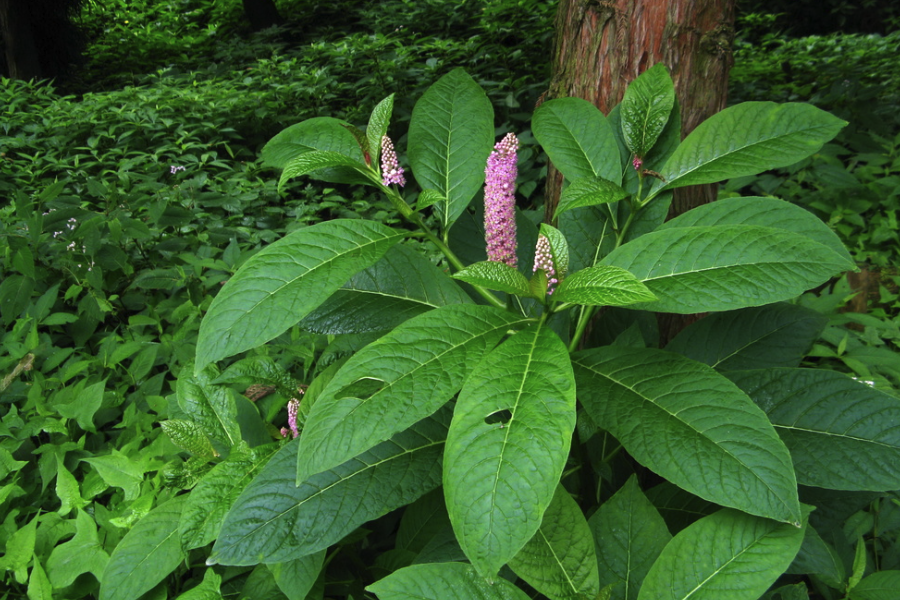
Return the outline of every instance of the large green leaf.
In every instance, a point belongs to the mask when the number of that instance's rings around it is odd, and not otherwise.
[[[205,570],[203,579],[200,584],[179,595],[175,600],[222,600],[222,595],[220,590],[222,579],[213,569],[209,568]]]
[[[800,510],[794,473],[789,453],[762,411],[735,385],[709,367],[676,354],[654,349],[638,349],[610,346],[581,352],[573,356],[579,398],[598,426],[611,432],[639,462],[686,490],[708,500],[753,514],[791,523],[800,522]]]
[[[411,566],[399,569],[387,577],[369,585],[366,589],[376,594],[380,600],[528,600],[528,596],[513,584],[503,578],[489,583],[480,576],[471,565],[460,563],[434,563]]]
[[[275,136],[266,144],[261,153],[262,160],[267,166],[282,169],[293,159],[301,154],[313,151],[332,151],[357,160],[357,162],[363,162],[364,158],[356,140],[348,129],[345,121],[329,117],[316,117],[288,127]]]
[[[827,318],[816,312],[800,306],[784,303],[778,303],[710,315],[685,328],[667,345],[666,350],[678,353],[713,367],[720,371],[798,366],[826,325]]]
[[[690,210],[660,226],[659,230],[681,227],[724,225],[752,225],[781,229],[804,236],[833,250],[846,264],[846,269],[855,269],[855,263],[835,232],[830,229],[822,220],[803,208],[776,198],[762,197],[739,197],[724,199],[699,206]]]
[[[562,213],[558,221],[558,226],[562,234],[566,237],[570,250],[570,269],[574,272],[592,266],[614,248],[615,236],[614,226],[610,223],[607,208],[602,206],[591,206],[578,208]]]
[[[515,268],[503,263],[491,261],[482,261],[470,265],[454,274],[452,278],[474,285],[478,285],[489,289],[522,296],[531,296],[529,282],[522,273]]]
[[[566,278],[554,293],[553,297],[556,301],[590,305],[627,305],[655,300],[655,296],[629,272],[617,267],[602,265],[583,269]]]
[[[629,196],[627,192],[618,185],[602,178],[594,177],[587,177],[576,180],[563,190],[555,214],[556,218],[563,213],[576,208],[615,202]]]
[[[196,367],[200,369],[209,363],[258,346],[281,334],[321,304],[354,274],[372,265],[402,238],[403,234],[378,223],[361,220],[333,220],[295,231],[265,248],[248,260],[225,285],[215,298],[201,324],[198,341]]]
[[[750,225],[725,225],[675,228],[652,232],[620,246],[604,258],[601,263],[620,267],[629,271],[642,281],[660,300],[641,305],[642,309],[680,314],[738,309],[789,299],[847,269],[849,265],[831,249],[805,237],[777,229]]]
[[[296,486],[296,468],[299,440],[291,441],[275,455],[238,498],[226,517],[208,564],[248,565],[283,562],[320,551],[335,543],[363,523],[411,502],[440,484],[443,447],[450,416],[448,408],[439,411],[389,440],[333,469],[317,474]]]
[[[666,547],[647,575],[638,596],[639,600],[757,600],[788,566],[798,551],[803,540],[805,524],[801,527],[780,523],[725,509],[700,520],[676,535]]]
[[[816,152],[845,126],[845,122],[809,104],[794,103],[778,104],[771,102],[746,102],[728,108],[714,115],[695,128],[674,152],[661,170],[666,183],[660,182],[655,186],[655,192],[684,186],[716,182],[731,178],[755,174],[767,170],[792,164]]]
[[[420,553],[431,540],[442,531],[451,527],[443,497],[443,489],[437,489],[422,497],[406,508],[398,529],[396,539],[396,549],[417,553]]]
[[[310,412],[300,439],[297,470],[298,481],[340,464],[410,426],[438,409],[452,398],[470,372],[513,326],[525,318],[497,308],[470,304],[457,304],[436,309],[411,319],[357,353],[342,367],[318,397]]]
[[[189,375],[189,369],[183,371],[176,384],[176,396],[179,408],[208,436],[227,447],[233,446],[241,440],[241,433],[237,418],[237,406],[229,388],[211,383],[220,374],[214,366],[209,366],[193,375]]]
[[[801,575],[814,575],[820,579],[827,585],[835,589],[840,589],[846,586],[846,572],[844,564],[840,556],[834,548],[822,539],[812,525],[808,525],[801,548],[786,573]]]
[[[583,99],[570,97],[555,99],[545,102],[535,111],[532,120],[533,133],[550,158],[556,168],[570,181],[585,178],[603,178],[617,185],[622,179],[621,159],[614,134],[607,120],[596,106]]]
[[[861,491],[888,491],[900,488],[900,400],[836,371],[811,369],[768,369],[762,370],[731,372],[726,374],[764,410],[791,453],[798,480],[801,484],[840,490]]]
[[[900,570],[888,570],[873,573],[864,578],[848,592],[850,600],[900,600]]]
[[[237,497],[267,462],[278,448],[276,443],[241,453],[235,452],[228,460],[217,465],[205,475],[189,495],[182,512],[179,524],[180,539],[185,549],[199,548],[208,544],[215,540],[220,530],[223,519]]]
[[[323,566],[326,550],[295,559],[284,562],[267,565],[272,574],[279,589],[287,596],[288,600],[305,600],[320,574]]]
[[[675,103],[675,94],[674,85],[666,67],[661,63],[657,63],[634,80],[627,88],[620,106],[621,122],[624,141],[633,154],[643,158],[655,144],[666,125]]]
[[[180,564],[184,557],[178,534],[178,526],[185,496],[179,496],[153,509],[136,524],[122,539],[113,551],[102,577],[100,591],[100,600],[134,600],[151,589],[160,582]]]
[[[285,165],[278,184],[278,190],[281,191],[285,184],[291,179],[325,169],[337,167],[344,167],[360,171],[364,168],[364,164],[355,159],[333,151],[313,151],[303,153],[292,159]]]
[[[447,441],[443,479],[449,515],[461,546],[479,573],[490,578],[525,545],[538,529],[545,510],[551,501],[567,458],[575,423],[575,387],[566,347],[548,327],[533,326],[517,333],[486,356],[468,378],[459,395]]]
[[[552,599],[580,598],[594,598],[600,590],[592,533],[582,511],[562,485],[559,485],[545,513],[540,527],[536,533],[509,563],[515,573],[538,591]]]
[[[429,260],[414,250],[404,245],[398,245],[393,247],[374,265],[356,274],[327,300],[300,321],[299,326],[313,332],[332,335],[386,330],[391,329],[410,318],[439,306],[472,302],[459,286]]]
[[[109,560],[109,556],[101,545],[97,531],[97,527],[93,518],[79,508],[76,518],[76,532],[74,537],[70,540],[53,548],[46,564],[48,577],[53,587],[59,589],[67,587],[73,583],[80,574],[91,572],[99,581]]]
[[[493,109],[484,91],[463,69],[457,68],[441,78],[426,91],[414,107],[409,128],[408,139],[409,158],[416,180],[422,189],[432,189],[441,193],[447,201],[435,205],[443,230],[447,231],[469,203],[484,181],[484,171],[494,138]]]
[[[610,600],[635,600],[646,574],[672,537],[662,517],[642,492],[634,475],[620,489],[592,515],[589,524],[594,536],[596,554],[599,566],[599,582],[602,587],[613,584]]]

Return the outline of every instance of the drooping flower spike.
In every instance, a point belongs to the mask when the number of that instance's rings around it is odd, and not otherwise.
[[[489,156],[485,172],[486,179],[484,195],[485,201],[485,233],[487,248],[488,261],[501,262],[513,267],[517,266],[516,249],[515,199],[515,184],[517,176],[517,151],[519,143],[514,133],[509,133],[495,145],[495,149]]]
[[[387,186],[394,184],[404,187],[405,183],[404,170],[399,165],[396,153],[391,139],[385,135],[381,139],[382,149],[381,163],[382,179],[383,185]]]

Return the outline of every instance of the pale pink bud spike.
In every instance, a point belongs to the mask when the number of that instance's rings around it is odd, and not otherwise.
[[[391,139],[387,136],[383,136],[381,141],[382,145],[381,165],[382,175],[382,181],[385,186],[395,184],[401,187],[405,185],[404,171],[399,165],[396,153]]]
[[[549,240],[545,235],[539,235],[537,242],[536,247],[533,271],[536,272],[539,268],[546,273],[548,286],[547,294],[551,296],[558,282],[553,262],[552,252]]]

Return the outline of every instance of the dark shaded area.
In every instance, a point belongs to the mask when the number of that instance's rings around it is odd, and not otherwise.
[[[87,40],[79,28],[71,19],[81,10],[86,0],[0,0],[0,71],[0,75],[20,79],[49,78],[65,77],[74,67],[83,62],[82,53]]]
[[[900,29],[900,3],[895,0],[860,0],[853,2],[842,0],[737,0],[738,18],[753,14],[778,14],[773,30],[783,31],[788,36],[799,37],[811,35],[824,35],[839,32],[843,33],[886,34]]]

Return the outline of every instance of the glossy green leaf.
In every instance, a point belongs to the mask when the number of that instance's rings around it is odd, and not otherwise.
[[[75,419],[79,426],[86,431],[91,432],[96,432],[93,422],[93,418],[97,411],[101,408],[107,379],[85,387],[79,392],[74,400],[65,404],[58,404],[54,407],[60,415],[67,418]]]
[[[29,579],[26,593],[29,600],[53,600],[53,589],[44,569],[41,564],[37,556],[34,556],[33,565]]]
[[[578,207],[595,206],[601,204],[615,202],[627,197],[629,193],[618,185],[605,179],[596,177],[585,177],[576,180],[563,190],[555,214],[556,219],[563,213]]]
[[[220,590],[222,579],[213,569],[207,568],[204,573],[203,581],[196,586],[179,595],[175,600],[220,600],[222,597]]]
[[[46,564],[48,577],[54,588],[60,589],[71,585],[80,574],[91,573],[100,581],[110,557],[100,543],[96,525],[93,518],[83,511],[78,509],[76,517],[76,533],[72,539],[53,548]]]
[[[235,452],[225,461],[218,464],[204,476],[188,496],[181,515],[179,525],[180,539],[183,547],[188,550],[205,546],[216,539],[226,514],[238,496],[260,471],[278,448],[277,443],[239,453]]]
[[[556,168],[570,181],[586,178],[602,178],[617,184],[622,180],[621,160],[614,134],[607,120],[596,106],[583,99],[570,97],[554,99],[543,103],[535,112],[532,118],[532,128],[535,137],[547,153]]]
[[[665,64],[657,63],[634,80],[626,89],[620,107],[621,121],[624,140],[631,153],[639,157],[644,157],[655,144],[665,127],[675,102],[675,92],[674,85]]]
[[[6,540],[5,553],[0,560],[0,568],[14,572],[15,579],[20,583],[25,583],[27,575],[27,565],[33,560],[36,538],[36,531],[39,515],[35,515],[27,524],[14,531]]]
[[[748,225],[726,225],[675,228],[652,232],[619,247],[603,259],[600,263],[621,267],[631,272],[660,299],[640,307],[647,310],[684,314],[711,311],[722,311],[761,305],[795,297],[847,268],[846,263],[829,248],[802,236],[773,228]]]
[[[690,325],[679,333],[667,346],[666,350],[678,353],[722,371],[798,366],[826,325],[827,318],[812,310],[794,304],[779,303],[709,315]]]
[[[680,105],[676,97],[675,102],[669,115],[665,126],[651,150],[646,154],[642,156],[642,165],[641,170],[650,170],[658,172],[682,141],[681,130],[682,121]],[[612,108],[607,116],[611,127],[616,135],[621,157],[624,174],[622,187],[632,192],[637,192],[639,178],[638,171],[634,169],[632,161],[634,157],[626,145],[622,131],[620,104]],[[648,186],[653,184],[654,179],[644,179],[644,186]]]
[[[408,132],[408,153],[414,175],[421,188],[436,190],[446,198],[446,202],[435,205],[442,229],[446,231],[465,209],[484,182],[484,169],[494,140],[493,108],[484,91],[462,68],[456,68],[441,78],[424,93],[414,107]]]
[[[369,160],[371,165],[380,167],[380,154],[382,137],[386,135],[393,109],[394,99],[394,94],[390,94],[377,105],[373,110],[370,116],[366,130],[370,155]]]
[[[138,496],[143,478],[143,472],[139,464],[120,451],[114,449],[110,454],[83,458],[82,461],[92,465],[104,482],[111,486],[118,487],[123,490],[126,502],[133,500]]]
[[[201,427],[192,421],[172,419],[160,422],[160,426],[169,438],[177,447],[190,453],[196,456],[208,457],[213,458],[217,453]]]
[[[392,248],[374,265],[356,274],[327,300],[298,323],[304,329],[318,333],[334,335],[348,333],[358,333],[391,329],[410,318],[439,306],[472,302],[464,291],[429,260],[411,248],[398,244]]]
[[[672,537],[662,517],[641,491],[634,475],[589,519],[589,525],[593,533],[599,569],[599,585],[604,587],[612,584],[610,600],[635,600],[646,574]]]
[[[759,173],[766,170],[790,165],[816,152],[845,126],[846,122],[811,105],[799,103],[747,102],[729,107],[714,115],[699,125],[689,134],[664,165],[661,172],[666,182],[655,185],[656,191],[719,181]]]
[[[900,570],[888,570],[873,573],[864,578],[854,587],[849,591],[849,598],[852,600],[900,600]]]
[[[201,324],[197,348],[197,370],[217,360],[260,345],[281,334],[321,304],[353,275],[377,262],[388,249],[402,239],[403,234],[375,222],[339,219],[320,223],[295,231],[265,248],[250,258],[224,286],[215,298]]]
[[[293,159],[301,154],[314,151],[332,151],[361,162],[365,161],[359,146],[353,135],[346,127],[347,122],[329,117],[316,117],[296,124],[285,129],[275,136],[266,144],[261,153],[264,164],[271,167],[282,169]]]
[[[582,510],[561,484],[557,489],[551,502],[544,514],[541,525],[536,533],[509,563],[510,568],[530,585],[543,594],[554,599],[595,597],[600,589],[592,534]]]
[[[846,584],[846,570],[841,558],[833,547],[822,539],[812,526],[808,524],[801,548],[786,573],[802,575],[814,575],[820,579],[827,585],[835,589],[843,589]]]
[[[501,578],[489,583],[479,575],[471,565],[460,563],[434,563],[405,567],[370,585],[365,589],[376,594],[380,600],[528,600],[528,596],[513,584]]]
[[[296,469],[299,440],[291,441],[277,453],[238,498],[226,517],[208,564],[247,565],[282,562],[317,552],[335,543],[362,524],[413,501],[440,484],[443,447],[450,416],[449,409],[443,409],[389,440],[333,469],[313,476],[296,486]]]
[[[726,225],[752,225],[780,229],[804,236],[829,248],[846,263],[845,269],[855,269],[855,263],[835,232],[820,219],[804,208],[776,198],[764,197],[740,197],[723,199],[696,207],[661,225],[658,230],[683,227]]]
[[[700,520],[687,528],[674,537],[651,568],[640,590],[638,600],[757,600],[788,566],[798,551],[802,542],[805,526],[799,527],[724,509]]]
[[[392,436],[439,409],[458,391],[466,377],[512,326],[523,321],[524,317],[492,307],[470,304],[461,304],[439,308],[411,319],[357,353],[345,364],[324,389],[309,413],[300,441],[297,470],[298,481],[340,464]]]
[[[420,211],[433,205],[439,203],[445,204],[447,201],[446,197],[439,191],[431,189],[423,189],[420,193],[417,199],[416,206],[416,210]]]
[[[615,240],[615,233],[606,208],[602,206],[592,206],[573,209],[561,214],[558,221],[558,227],[565,236],[570,247],[570,269],[575,272],[587,267],[593,266],[614,248]]]
[[[654,349],[639,349],[609,346],[577,353],[573,358],[580,400],[596,424],[614,435],[637,461],[689,492],[716,503],[780,521],[796,523],[801,519],[794,472],[789,454],[763,412],[735,385],[709,367],[676,354]]]
[[[484,288],[521,296],[531,296],[528,280],[520,271],[506,264],[492,261],[482,261],[470,265],[452,275],[453,278],[474,285],[482,286]]]
[[[176,383],[176,395],[179,408],[195,422],[207,436],[229,447],[240,441],[241,433],[237,420],[237,408],[235,399],[230,389],[212,383],[220,374],[215,366],[209,366],[191,375],[189,368],[183,372]]]
[[[110,558],[102,577],[100,591],[100,600],[134,600],[160,582],[180,564],[184,557],[178,534],[178,525],[185,497],[179,496],[153,509],[134,526],[117,545]]]
[[[55,491],[61,502],[61,506],[57,512],[60,516],[65,516],[74,509],[80,509],[85,507],[90,502],[83,498],[80,491],[78,482],[72,473],[66,468],[63,460],[57,460],[57,475],[55,487]]]
[[[420,498],[414,503],[406,508],[399,526],[396,539],[396,549],[419,553],[440,532],[451,527],[443,497],[443,489],[436,489]]]
[[[553,297],[556,301],[590,305],[609,305],[622,306],[642,302],[652,301],[656,298],[643,283],[639,281],[629,272],[618,267],[600,265],[583,269],[574,273],[563,281],[554,293]]]
[[[731,372],[726,375],[751,397],[765,412],[791,453],[798,480],[801,484],[840,490],[863,491],[887,491],[900,489],[900,400],[841,373],[822,369],[765,369],[750,371]]]
[[[323,567],[326,550],[284,562],[267,565],[272,574],[279,589],[287,596],[288,600],[305,600],[316,581]]]
[[[324,169],[336,167],[347,167],[362,171],[365,167],[363,163],[353,158],[348,157],[340,153],[331,151],[312,151],[302,153],[289,161],[285,164],[278,183],[278,190],[281,191],[286,183],[294,178]]]
[[[443,478],[448,511],[460,545],[479,573],[492,579],[506,562],[513,558],[538,529],[544,512],[551,501],[567,458],[575,423],[575,387],[566,347],[548,327],[533,326],[515,334],[485,357],[467,379],[459,395],[447,440]]]

